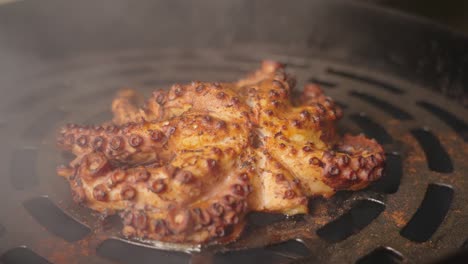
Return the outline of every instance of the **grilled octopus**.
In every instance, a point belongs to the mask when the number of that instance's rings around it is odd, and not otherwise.
[[[335,122],[342,117],[342,110],[314,84],[307,84],[297,99],[292,96],[295,79],[285,72],[283,64],[265,60],[259,70],[234,83],[217,83],[193,82],[185,85],[175,84],[168,90],[156,90],[141,108],[139,96],[132,90],[121,90],[112,104],[113,120],[101,126],[92,127],[69,124],[60,129],[57,143],[62,148],[77,156],[69,165],[58,167],[58,174],[68,178],[74,200],[96,211],[108,214],[120,213],[124,226],[122,232],[124,236],[178,243],[202,244],[212,242],[228,242],[238,238],[244,226],[246,214],[253,211],[273,212],[291,215],[308,213],[308,197],[318,196],[329,197],[339,190],[359,190],[381,177],[385,161],[384,151],[376,141],[360,135],[339,137],[336,133]]]

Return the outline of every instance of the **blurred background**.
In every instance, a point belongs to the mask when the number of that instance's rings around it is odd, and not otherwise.
[[[468,0],[449,0],[445,1],[437,0],[360,0],[362,1],[380,5],[404,11],[405,12],[422,16],[446,25],[459,31],[462,31],[468,34]]]
[[[348,0],[351,1],[360,1],[383,6],[398,10],[404,11],[404,12],[417,15],[422,16],[446,25],[456,30],[465,32],[468,35],[468,0],[448,0],[444,1],[440,0]],[[0,4],[16,1],[28,1],[26,0],[0,0]]]

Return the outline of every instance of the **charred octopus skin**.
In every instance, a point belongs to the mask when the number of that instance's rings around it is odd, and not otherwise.
[[[229,242],[238,237],[243,229],[246,213],[253,211],[275,212],[290,215],[307,213],[307,198],[314,196],[330,197],[338,190],[359,190],[381,177],[385,159],[383,148],[373,140],[361,136],[346,136],[338,138],[334,125],[342,116],[341,109],[315,85],[306,85],[298,99],[291,98],[295,80],[284,71],[284,65],[266,60],[260,69],[236,83],[212,83],[194,82],[183,85],[175,84],[168,90],[157,90],[140,109],[138,95],[132,90],[121,91],[112,104],[113,120],[105,125],[92,127],[70,124],[59,130],[58,145],[63,149],[71,152],[77,156],[69,165],[60,167],[57,172],[68,179],[76,202],[103,213],[119,213],[124,223],[123,236],[181,243]]]

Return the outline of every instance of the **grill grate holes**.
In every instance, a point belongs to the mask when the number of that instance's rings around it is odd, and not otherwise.
[[[348,105],[340,101],[336,101],[335,99],[335,102],[339,107],[343,109],[347,109],[348,107]]]
[[[267,247],[267,249],[274,251],[277,254],[293,258],[307,257],[311,254],[310,250],[302,243],[298,241],[294,240],[290,240],[285,242],[273,245]]]
[[[12,249],[3,254],[0,259],[3,264],[50,264],[52,263],[48,261],[31,250],[25,247],[19,247]]]
[[[404,92],[403,90],[391,84],[378,80],[375,79],[368,76],[364,76],[344,71],[328,68],[327,71],[330,74],[358,81],[373,85],[374,86],[386,90],[395,94],[403,94]]]
[[[387,247],[379,247],[363,257],[356,261],[356,264],[371,264],[376,263],[389,264],[393,264],[400,263],[404,260],[402,254],[391,248]]]
[[[429,184],[422,202],[420,206],[408,223],[401,231],[400,234],[404,237],[415,242],[424,242],[430,239],[430,238],[440,225],[444,219],[450,207],[453,196],[453,189],[449,186],[438,184]]]
[[[17,190],[23,190],[30,189],[38,184],[39,182],[36,172],[37,149],[29,148],[20,149],[14,150],[12,154],[12,158],[10,166],[10,181],[12,186]]]
[[[363,229],[379,216],[385,209],[385,205],[379,201],[369,200],[361,200],[356,202],[350,210],[341,216],[317,230],[317,235],[326,241],[334,243],[344,240],[350,236],[357,233]]]
[[[287,66],[285,67],[292,68],[303,69],[307,69],[311,66],[309,64],[305,63],[297,62],[285,61],[285,63],[283,63]]]
[[[413,119],[412,115],[405,111],[383,100],[371,95],[364,93],[356,91],[352,91],[351,90],[350,95],[368,103],[373,105],[392,116],[393,117],[400,120],[411,120]]]
[[[308,82],[311,83],[319,85],[321,87],[331,88],[335,88],[337,85],[336,83],[319,79],[312,77],[308,79]]]
[[[398,190],[403,173],[402,160],[400,154],[395,152],[391,153],[386,153],[386,165],[383,177],[371,186],[371,189],[376,191],[385,193],[390,194],[396,193]]]
[[[442,121],[454,129],[465,142],[468,142],[468,124],[451,113],[433,104],[424,101],[420,101],[416,104],[430,112],[440,119]]]
[[[451,159],[449,155],[436,136],[430,132],[426,127],[422,129],[415,129],[411,130],[411,133],[416,139],[425,153],[426,159],[430,170],[442,173],[450,173],[453,171],[453,167]]]
[[[185,253],[160,250],[139,246],[135,245],[115,239],[108,239],[101,243],[96,250],[98,255],[107,259],[121,263],[130,263],[151,264],[155,263],[176,264],[188,264],[191,256]]]
[[[86,236],[90,231],[90,229],[76,221],[66,214],[46,197],[38,197],[25,201],[23,204],[24,207],[32,217],[50,232],[67,241],[72,242],[80,240]]]
[[[248,215],[247,220],[248,223],[255,226],[267,226],[274,223],[282,221],[286,219],[286,217],[284,214],[274,213],[257,212],[253,212]]]
[[[393,139],[392,138],[388,133],[382,126],[375,122],[364,113],[359,113],[361,114],[352,114],[350,117],[363,131],[365,135],[369,136],[368,137],[376,139],[380,144],[388,144],[392,143]]]

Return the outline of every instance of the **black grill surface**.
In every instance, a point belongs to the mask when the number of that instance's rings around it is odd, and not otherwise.
[[[442,49],[447,45],[437,33],[434,50],[440,57],[413,62],[405,49],[365,21],[376,21],[374,27],[381,28],[392,21],[398,25],[388,31],[396,34],[404,27],[385,12],[330,1],[330,10],[324,1],[309,1],[321,11],[315,20],[309,20],[308,11],[315,15],[305,1],[290,6],[292,29],[281,38],[274,31],[285,30],[280,14],[282,4],[275,0],[270,9],[278,19],[271,23],[273,15],[255,16],[267,3],[252,0],[252,4],[217,4],[207,0],[194,9],[206,14],[226,16],[227,21],[240,21],[237,25],[221,24],[217,30],[209,28],[198,37],[182,38],[184,34],[190,36],[189,28],[205,26],[208,22],[191,13],[190,19],[194,24],[177,24],[172,16],[167,29],[180,28],[182,32],[166,32],[157,17],[166,12],[182,17],[187,14],[180,1],[169,4],[161,0],[146,11],[140,4],[133,6],[125,1],[115,1],[113,10],[101,17],[98,12],[113,1],[97,1],[72,10],[57,1],[45,1],[42,7],[33,1],[0,8],[0,33],[0,44],[0,54],[7,56],[0,64],[3,69],[0,124],[2,143],[0,151],[0,261],[4,263],[339,263],[390,263],[435,261],[446,255],[466,247],[468,239],[468,162],[468,109],[436,91],[443,90],[463,102],[463,67],[458,67],[453,74],[448,72],[465,57],[452,56],[463,48],[459,41],[452,49]],[[344,108],[345,115],[338,125],[340,133],[365,134],[381,142],[387,154],[387,165],[384,178],[366,190],[355,192],[341,192],[330,199],[310,198],[310,214],[288,218],[275,214],[252,213],[247,230],[240,240],[227,246],[198,247],[126,240],[119,233],[121,226],[117,217],[103,218],[73,202],[67,182],[55,174],[55,167],[68,159],[55,148],[56,129],[66,123],[95,124],[111,119],[110,104],[116,92],[123,87],[132,87],[148,96],[153,89],[193,81],[232,81],[257,68],[263,58],[286,62],[289,71],[298,77],[298,90],[307,82],[317,83]],[[352,31],[333,36],[336,26],[346,27],[348,17],[340,18],[344,11],[357,21],[356,34],[363,34],[358,28],[366,24],[367,35],[382,46],[368,46],[371,40],[346,39]],[[321,25],[329,24],[331,32],[315,27],[317,34],[300,37],[298,26],[311,31],[307,25]],[[427,28],[414,32],[418,21],[405,18],[411,32],[435,33]],[[130,13],[123,27],[115,5]],[[350,48],[340,48],[332,43],[342,37]],[[161,38],[176,35],[173,39],[160,40],[167,46],[155,44],[159,33]],[[212,44],[218,40],[231,43],[228,48]],[[130,38],[145,44],[131,48]],[[387,48],[395,53],[383,53],[376,47]],[[21,15],[30,23],[22,22],[12,14]],[[125,43],[119,42],[118,34],[125,34]],[[447,32],[447,39],[453,41],[457,36]],[[296,50],[288,39],[300,43]],[[403,32],[403,39],[407,40],[411,34]],[[64,13],[50,11],[52,6]],[[101,33],[110,31],[108,39]],[[72,38],[72,29],[79,37]],[[313,52],[303,47],[305,42]],[[57,25],[62,20],[67,26]],[[93,37],[99,40],[95,46]]]

